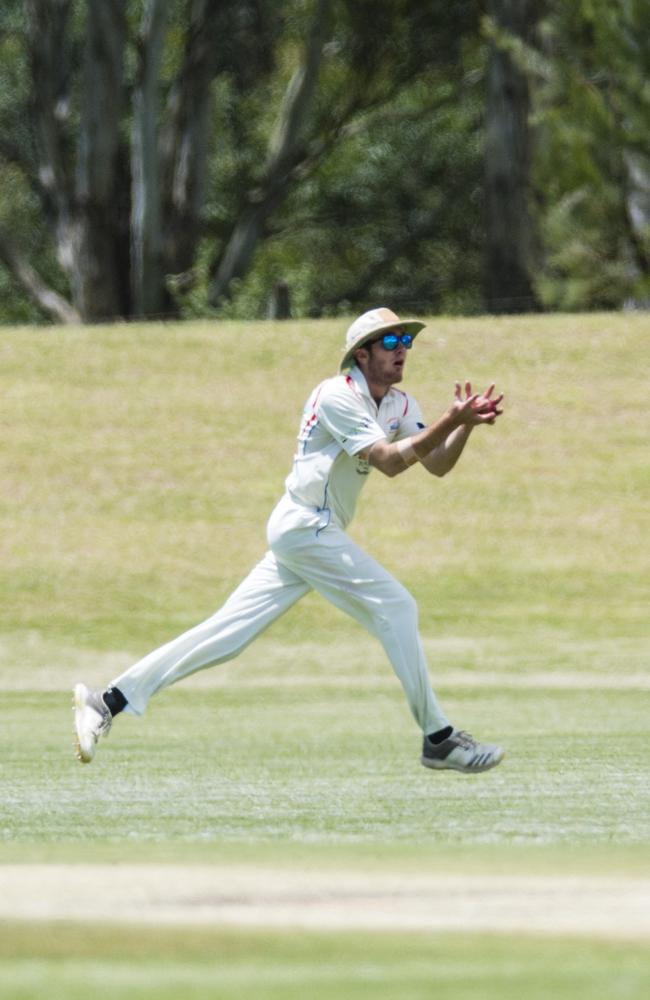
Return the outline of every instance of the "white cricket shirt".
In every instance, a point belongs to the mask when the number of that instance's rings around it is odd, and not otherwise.
[[[352,518],[359,494],[370,471],[369,463],[357,454],[378,441],[386,438],[390,442],[408,437],[424,427],[420,408],[412,396],[393,387],[386,394],[378,407],[370,393],[364,375],[355,365],[349,373],[327,379],[314,389],[304,408],[293,467],[286,481],[287,492],[293,501],[331,516],[340,527],[345,528]]]

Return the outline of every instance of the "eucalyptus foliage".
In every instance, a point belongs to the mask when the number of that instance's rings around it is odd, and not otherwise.
[[[543,301],[551,308],[615,308],[624,303],[645,304],[650,300],[650,3],[646,0],[555,0],[542,26],[540,50],[528,66],[536,78],[538,142],[534,167],[546,261],[539,285]]]
[[[0,11],[0,321],[95,321],[110,318],[206,316],[264,317],[277,286],[295,315],[334,315],[381,302],[405,311],[451,312],[506,311],[535,307],[574,309],[613,307],[648,299],[650,256],[650,0],[526,0],[526,4],[397,0],[224,0],[5,0]]]

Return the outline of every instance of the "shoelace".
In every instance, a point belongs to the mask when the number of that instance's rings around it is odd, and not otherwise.
[[[100,724],[98,728],[98,732],[103,735],[107,735],[111,728],[112,724],[112,717],[109,712],[106,716],[103,716]]]
[[[97,731],[98,735],[107,735],[111,728],[112,724],[112,716],[108,708],[100,708],[95,704],[91,703],[91,707],[99,714],[101,720],[97,727]]]
[[[477,742],[469,732],[465,731],[459,731],[453,734],[453,737],[458,744],[463,748],[468,750],[472,749],[478,745]]]

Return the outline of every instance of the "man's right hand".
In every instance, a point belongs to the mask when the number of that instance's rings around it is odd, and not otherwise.
[[[454,401],[450,408],[452,418],[457,426],[465,425],[470,427],[485,423],[494,424],[497,417],[501,415],[503,411],[499,409],[499,405],[503,399],[503,393],[492,399],[492,394],[495,388],[495,384],[491,383],[484,393],[472,393],[471,383],[467,381],[464,388],[464,397],[460,382],[455,383]]]

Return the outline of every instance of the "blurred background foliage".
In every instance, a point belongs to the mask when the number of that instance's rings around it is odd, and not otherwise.
[[[337,315],[384,303],[404,312],[464,313],[645,307],[650,300],[650,0],[458,0],[388,0],[380,5],[362,0],[79,0],[5,0],[0,11],[0,323],[93,322],[116,318],[220,316],[230,318]]]

